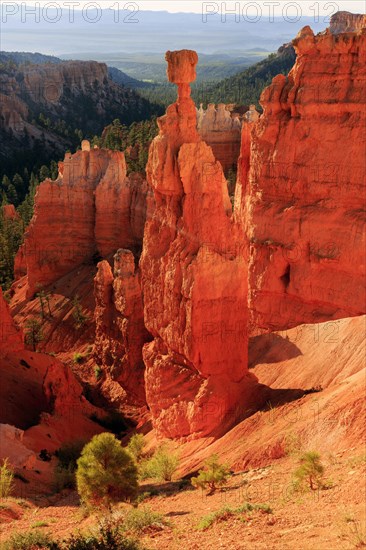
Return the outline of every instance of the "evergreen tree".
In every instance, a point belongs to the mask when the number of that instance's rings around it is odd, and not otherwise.
[[[82,501],[89,506],[103,506],[110,507],[113,502],[130,499],[136,496],[138,487],[137,474],[137,468],[133,459],[129,452],[122,448],[121,443],[117,440],[115,436],[109,433],[103,433],[93,437],[91,441],[84,447],[80,457],[77,461],[77,470],[76,475],[77,489]]]
[[[15,207],[18,203],[18,195],[15,187],[11,182],[7,188],[6,195],[9,203],[15,205]]]
[[[225,465],[220,463],[216,454],[215,454],[206,460],[206,461],[203,469],[200,470],[198,476],[191,479],[192,483],[194,487],[208,488],[209,490],[208,494],[210,495],[214,493],[217,488],[227,483],[230,473],[229,468]]]
[[[17,173],[13,176],[12,182],[17,191],[21,191],[23,188],[24,182],[22,177]]]
[[[50,177],[50,171],[48,167],[44,165],[40,167],[39,174],[40,181],[43,181]]]
[[[5,191],[6,191],[11,183],[11,181],[7,175],[4,175],[2,179],[2,186]]]
[[[34,318],[30,318],[32,319],[27,320],[25,324],[26,331],[25,334],[25,339],[26,343],[32,347],[33,351],[36,351],[37,344],[41,342],[44,338],[41,325],[39,321]]]

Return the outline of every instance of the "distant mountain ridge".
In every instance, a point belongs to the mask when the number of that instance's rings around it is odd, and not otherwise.
[[[0,51],[0,63],[3,62],[12,61],[17,64],[40,64],[38,65],[49,63],[59,64],[69,62],[54,56],[48,55],[37,52],[34,53],[30,52],[12,52]],[[120,85],[133,88],[139,88],[148,87],[149,84],[133,78],[123,72],[117,68],[108,66],[108,72],[109,78]],[[80,61],[76,59],[75,61]]]
[[[258,105],[260,95],[264,88],[271,83],[272,78],[281,73],[287,75],[293,66],[296,60],[296,55],[292,43],[282,45],[278,50],[276,54],[272,54],[247,69],[221,81],[204,90],[194,90],[192,94],[196,102],[220,102],[224,97],[226,103],[246,104],[255,103]]]
[[[118,84],[111,79],[106,65],[93,61],[49,62],[49,57],[41,54],[27,55],[16,54],[14,59],[2,52],[0,56],[0,139],[1,147],[0,160],[2,173],[14,173],[17,164],[25,165],[38,160],[43,164],[62,156],[65,150],[76,147],[83,137],[91,137],[102,132],[105,127],[118,117],[125,124],[148,119],[153,115],[162,114],[162,109],[141,96],[134,90],[129,87]],[[32,63],[32,58],[42,62],[36,64]]]
[[[263,6],[256,21],[241,12],[240,17],[227,13],[224,22],[220,13],[225,9],[225,3],[217,2],[218,13],[205,17],[200,13],[169,13],[165,11],[150,11],[139,9],[134,14],[128,9],[117,11],[108,8],[100,10],[98,24],[93,24],[76,6],[74,22],[70,24],[69,9],[63,9],[60,20],[55,24],[50,24],[48,20],[55,20],[61,15],[57,5],[50,4],[47,11],[48,17],[36,22],[34,17],[27,18],[26,22],[22,21],[21,9],[13,16],[9,16],[6,22],[2,24],[2,48],[8,51],[27,51],[31,43],[36,45],[37,50],[64,58],[65,54],[79,57],[80,51],[93,59],[93,51],[103,56],[112,52],[141,53],[148,54],[183,49],[188,47],[202,54],[235,51],[246,52],[250,49],[261,47],[269,51],[275,51],[281,43],[288,42],[306,25],[310,25],[315,33],[324,30],[328,24],[328,18],[324,16],[317,17],[307,16],[296,17],[296,6],[283,16],[269,17],[270,7]],[[120,7],[128,4],[120,3]],[[230,9],[237,5],[233,3]]]

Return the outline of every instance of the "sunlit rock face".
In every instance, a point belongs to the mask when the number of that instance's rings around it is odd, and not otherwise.
[[[333,34],[329,30],[316,36],[309,27],[305,27],[294,41],[297,57],[296,63],[288,76],[278,75],[262,93],[261,102],[264,112],[249,135],[247,126],[243,128],[242,147],[235,205],[235,216],[243,224],[250,246],[249,276],[251,321],[255,327],[281,329],[304,323],[313,323],[365,313],[365,274],[366,170],[365,161],[366,139],[366,94],[366,31]],[[358,27],[359,22],[351,17],[345,28]],[[341,18],[335,18],[332,25],[339,29]]]
[[[106,375],[119,383],[125,392],[125,402],[131,405],[140,406],[146,406],[144,374],[145,368],[142,356],[143,345],[151,339],[144,326],[142,297],[139,271],[135,265],[135,260],[131,250],[121,249],[115,253],[113,271],[108,261],[104,260],[98,264],[98,271],[94,281],[96,334],[94,349],[94,356],[97,363],[103,370]]]
[[[121,247],[136,249],[141,247],[145,221],[149,204],[147,183],[139,173],[127,176],[125,158],[123,152],[104,149],[90,149],[90,143],[83,140],[82,149],[74,154],[67,153],[63,163],[59,163],[59,175],[56,181],[46,180],[39,185],[36,195],[34,215],[26,233],[24,243],[18,253],[15,263],[15,273],[17,277],[27,274],[28,280],[28,297],[32,296],[38,286],[47,286],[83,263],[92,261],[97,256],[105,257],[115,252]]]
[[[10,351],[12,352],[21,350],[24,348],[22,332],[17,328],[14,322],[12,317],[8,306],[3,295],[1,287],[0,288],[0,354]]]
[[[233,116],[225,104],[222,103],[216,106],[210,103],[205,111],[201,105],[197,113],[197,125],[198,131],[202,139],[212,148],[215,158],[220,161],[222,167],[225,172],[231,168],[235,168],[237,163],[240,151],[241,121],[239,117],[239,113]]]
[[[144,303],[145,326],[154,338],[144,346],[143,355],[146,368],[145,377],[147,402],[158,434],[168,437],[196,437],[223,433],[243,414],[253,398],[257,380],[247,371],[247,262],[245,244],[239,224],[233,222],[231,205],[221,165],[215,158],[211,148],[201,139],[197,131],[196,108],[190,96],[190,83],[195,77],[195,66],[197,59],[195,52],[184,50],[167,54],[169,80],[178,85],[178,101],[168,107],[166,115],[159,120],[160,132],[151,145],[147,169],[148,181],[154,191],[156,207],[152,217],[145,226],[143,250],[140,262]]]

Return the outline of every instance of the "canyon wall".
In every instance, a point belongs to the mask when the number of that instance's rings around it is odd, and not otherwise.
[[[216,109],[214,104],[209,104],[207,110],[203,110],[202,103],[197,114],[197,129],[202,139],[211,147],[215,157],[221,163],[222,167],[225,172],[231,168],[235,168],[236,166],[240,151],[241,122],[239,118],[239,115],[232,117],[230,111],[227,109],[225,104],[219,104]]]
[[[362,29],[366,28],[366,14],[356,14],[345,11],[339,11],[334,14],[331,17],[329,29],[332,34],[335,34],[361,31]]]
[[[98,86],[104,86],[108,76],[107,66],[103,63],[99,63],[94,61],[70,61],[56,64],[52,63],[39,65],[31,64],[22,67],[24,77],[20,85],[20,94],[28,100],[36,103],[57,105],[67,89],[75,93],[86,93],[91,87]]]
[[[148,181],[154,191],[156,205],[152,218],[145,226],[143,250],[140,262],[146,327],[153,337],[153,341],[144,345],[146,397],[157,434],[168,437],[196,437],[223,433],[250,408],[255,393],[256,379],[247,370],[247,262],[245,240],[240,241],[241,227],[232,221],[232,211],[227,188],[221,165],[215,158],[211,148],[200,138],[196,126],[196,108],[190,96],[190,84],[195,78],[196,53],[188,50],[167,53],[168,79],[178,85],[178,101],[168,107],[166,115],[158,120],[160,132],[150,147],[147,169]]]
[[[144,375],[145,367],[143,362],[142,353],[143,346],[150,338],[144,324],[140,276],[139,270],[135,266],[135,260],[131,251],[120,248],[114,257],[114,265],[113,272],[108,261],[104,260],[98,264],[98,270],[94,283],[96,332],[94,350],[94,356],[97,364],[103,366],[103,371],[113,380],[118,382],[126,392],[125,400],[132,405],[146,405]]]
[[[60,164],[58,177],[56,181],[47,180],[41,183],[36,192],[34,216],[26,232],[24,243],[18,253],[15,264],[18,278],[26,271],[28,279],[28,297],[33,295],[38,285],[45,286],[53,282],[83,263],[93,261],[97,256],[105,257],[122,247],[138,250],[141,246],[143,231],[147,208],[149,204],[147,183],[137,174],[126,177],[126,164],[123,152],[100,149],[90,149],[89,142],[83,142],[83,150],[77,152],[73,155],[67,152],[64,162]]]
[[[245,126],[241,137],[243,141],[235,203],[235,218],[242,223],[250,245],[249,280],[250,293],[249,298],[253,326],[276,330],[304,323],[313,323],[365,313],[366,213],[365,189],[366,111],[365,105],[366,65],[366,36],[365,31],[335,35],[328,30],[316,36],[309,27],[305,27],[294,41],[297,57],[296,64],[287,77],[279,74],[262,94],[261,101],[264,112],[250,134]]]
[[[24,349],[23,338],[22,332],[16,327],[12,317],[7,303],[3,295],[1,287],[0,288],[0,353],[5,353],[9,351],[18,351]]]

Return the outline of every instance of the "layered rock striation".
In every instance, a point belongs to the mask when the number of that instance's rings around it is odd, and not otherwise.
[[[15,264],[16,277],[22,276],[26,271],[28,280],[28,297],[32,296],[38,286],[46,286],[69,272],[76,267],[97,257],[106,257],[122,246],[137,251],[141,246],[144,225],[149,204],[147,184],[139,174],[126,175],[126,164],[123,152],[100,149],[91,149],[87,141],[81,150],[72,155],[68,153],[59,168],[59,175],[56,181],[47,180],[41,183],[36,194],[34,216],[27,230],[24,242],[18,253]]]
[[[143,250],[140,262],[144,303],[145,326],[154,338],[144,346],[146,397],[157,433],[167,437],[196,437],[221,434],[245,413],[252,398],[256,380],[247,370],[247,262],[244,238],[240,241],[240,226],[232,222],[232,209],[221,164],[216,160],[211,148],[199,137],[196,125],[196,108],[190,96],[190,84],[195,78],[196,53],[188,50],[166,53],[169,80],[178,85],[178,99],[158,121],[160,132],[150,147],[147,169],[148,181],[154,192],[156,206],[152,218],[145,226]]]
[[[3,295],[1,287],[0,288],[0,352],[1,354],[5,353],[9,351],[19,351],[24,349],[23,337],[22,333],[16,326],[12,317],[7,303]]]
[[[364,93],[366,82],[366,35],[364,31],[344,34],[333,34],[329,30],[316,36],[309,27],[305,27],[293,42],[298,58],[288,77],[279,74],[262,94],[261,101],[264,112],[250,134],[244,126],[235,208],[236,218],[243,224],[250,246],[249,280],[252,321],[255,326],[270,329],[282,329],[304,323],[315,323],[343,317],[359,315],[365,312],[366,214],[366,168],[365,161],[366,139],[366,97]],[[333,20],[333,30],[337,20]]]
[[[225,172],[231,168],[235,168],[236,166],[240,151],[241,122],[238,113],[232,116],[225,104],[219,104],[216,109],[215,104],[209,104],[206,110],[204,110],[202,104],[197,114],[197,125],[198,131],[201,137],[212,149],[216,159],[220,161],[222,167]]]
[[[105,373],[113,380],[117,381],[126,392],[125,399],[127,403],[137,406],[146,405],[144,374],[145,368],[142,356],[143,345],[151,339],[144,325],[143,306],[139,271],[135,266],[135,260],[131,250],[121,249],[114,255],[114,265],[113,272],[108,261],[104,260],[98,264],[98,271],[94,282],[96,334],[94,349],[94,355],[97,364],[102,365]]]
[[[366,14],[356,14],[345,11],[339,11],[331,16],[329,29],[332,34],[336,34],[352,32],[357,32],[362,31],[362,29],[366,28]]]

